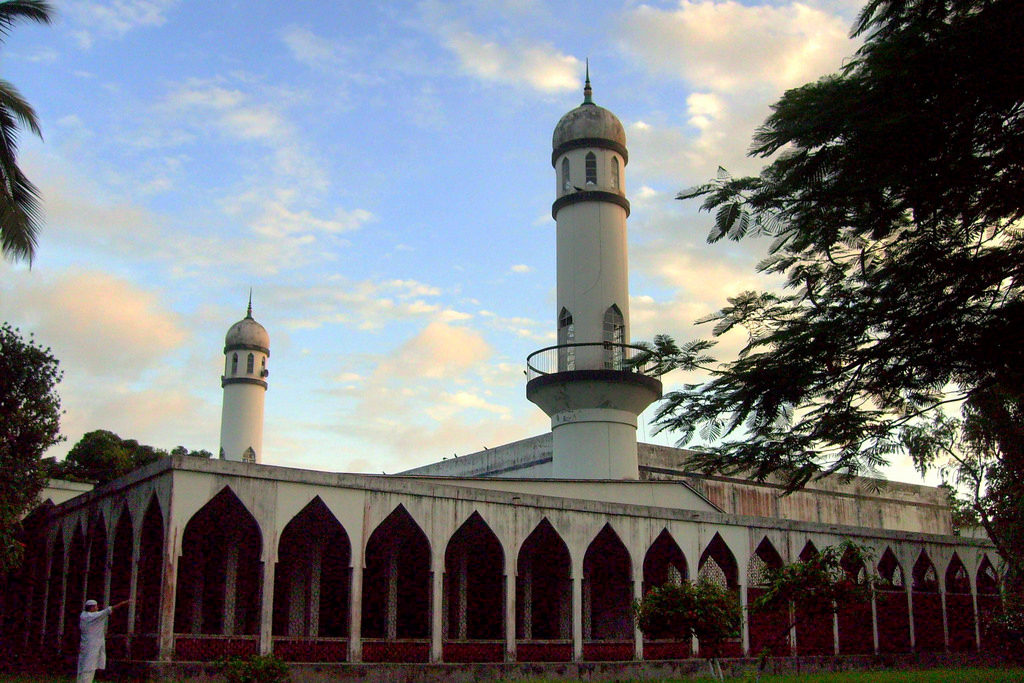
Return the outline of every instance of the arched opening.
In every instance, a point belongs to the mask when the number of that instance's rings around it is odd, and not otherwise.
[[[701,555],[698,567],[698,580],[714,583],[734,593],[739,602],[739,575],[738,564],[732,552],[720,534],[716,533]],[[742,646],[738,633],[735,638],[725,641],[720,648],[719,655],[725,657],[737,657],[742,656]]]
[[[246,368],[246,373],[251,376],[254,372],[254,364],[255,358],[253,353],[249,353],[247,357]]]
[[[982,559],[979,565],[976,581],[979,629],[981,637],[981,647],[987,647],[995,641],[989,632],[993,618],[1000,609],[999,577],[993,565],[987,555],[983,555]]]
[[[942,614],[942,599],[939,593],[938,575],[935,567],[926,552],[922,550],[912,570],[913,612],[916,651],[942,651],[946,648]]]
[[[403,506],[399,505],[373,532],[366,546],[362,614],[363,657],[365,661],[425,661],[429,659],[429,631],[431,571],[429,540]],[[398,645],[397,640],[418,641]],[[374,639],[390,642],[367,642]]]
[[[101,514],[97,514],[93,519],[90,532],[89,563],[85,594],[85,599],[96,599],[101,605],[105,605],[105,587],[107,571],[107,558],[108,546],[106,526],[105,520]]]
[[[132,554],[134,539],[134,529],[127,503],[121,509],[115,525],[114,541],[110,573],[109,604],[116,604],[130,598]],[[113,612],[110,616],[108,630],[111,636],[108,640],[108,655],[116,657],[125,655],[126,640],[123,636],[128,633],[128,609],[120,609]]]
[[[799,655],[835,655],[835,643],[833,622],[834,616],[830,611],[819,611],[812,613],[802,613],[798,609],[795,613],[797,651]],[[799,554],[799,561],[804,562],[811,561],[820,554],[813,541],[808,541]]]
[[[569,159],[567,157],[563,159],[561,169],[563,194],[567,194],[573,189],[571,179]]]
[[[233,653],[241,655],[256,653],[256,639],[252,636],[257,632],[261,607],[262,537],[257,521],[229,487],[225,487],[189,520],[182,535],[182,552],[178,565],[178,581],[175,623],[175,651],[176,659],[205,660],[223,653],[210,647],[211,640],[203,637],[208,635],[229,636]]]
[[[572,657],[572,593],[570,573],[570,556],[567,546],[547,519],[543,519],[521,546],[517,561],[516,604],[516,638],[522,641],[517,646],[517,658],[521,661],[570,661]],[[539,643],[535,641],[563,641],[560,643]]]
[[[611,345],[605,348],[605,369],[622,370],[623,366],[624,350],[622,346],[625,342],[625,331],[624,318],[618,306],[613,304],[605,312],[603,323],[603,340]]]
[[[585,163],[586,185],[591,186],[596,185],[597,181],[597,162],[596,155],[592,152],[588,152],[585,158]]]
[[[880,558],[877,567],[878,579],[876,594],[876,607],[879,650],[885,652],[906,652],[910,650],[909,622],[909,611],[903,570],[891,548],[887,547]]]
[[[504,661],[504,618],[505,610],[504,553],[498,539],[479,513],[474,512],[452,537],[445,551],[444,602],[444,660],[454,662],[491,661]],[[493,641],[488,643],[466,643],[473,641]]]
[[[575,336],[574,323],[572,313],[563,307],[559,313],[557,338],[559,347],[558,366],[559,372],[572,371],[576,369],[576,365],[575,348],[571,345],[575,344]]]
[[[643,581],[642,590],[645,595],[652,589],[668,584],[680,585],[689,579],[688,565],[684,555],[668,529],[663,529],[645,555],[643,566]],[[690,640],[650,640],[645,637],[644,650],[644,659],[651,660],[679,659],[691,656],[692,645]]]
[[[153,495],[143,517],[141,532],[135,611],[136,622],[134,631],[136,635],[132,643],[131,652],[132,658],[145,660],[156,659],[159,653],[158,635],[160,628],[160,597],[162,593],[163,569],[165,555],[164,544],[164,518],[157,497]]]
[[[583,618],[584,659],[620,661],[633,658],[633,621],[631,613],[631,605],[633,596],[632,563],[627,549],[610,524],[606,524],[591,543],[584,556],[582,594]],[[621,641],[607,644],[592,643],[588,645],[585,641]]]
[[[231,376],[236,376],[238,372],[238,356],[237,352],[232,354],[231,363]]]
[[[67,569],[64,630],[64,651],[73,652],[78,645],[80,634],[78,626],[80,613],[84,610],[85,598],[84,594],[86,577],[86,560],[87,554],[85,537],[80,524],[75,523],[75,529],[72,537],[67,560]]]
[[[254,464],[256,461],[256,455],[254,449],[250,446],[243,452],[242,461],[247,463]]]
[[[758,654],[766,649],[777,656],[790,654],[789,624],[790,618],[788,607],[769,611],[750,611],[749,616],[749,638],[751,655]],[[764,536],[750,558],[747,569],[747,604],[752,603],[764,594],[772,572],[781,569],[784,563],[781,556],[768,538]]]
[[[947,625],[950,651],[970,651],[976,648],[974,604],[971,594],[970,579],[966,568],[959,556],[954,552],[945,574]]]
[[[841,654],[869,654],[874,651],[873,622],[870,599],[842,606],[837,614],[839,638],[839,649]],[[841,566],[849,581],[866,586],[868,579],[868,572],[864,563],[852,548],[848,548],[840,560]]]
[[[613,155],[611,165],[611,187],[614,189],[620,189],[620,166],[619,159]]]
[[[646,554],[643,565],[643,584],[642,588],[644,595],[653,588],[667,584],[679,585],[689,579],[688,566],[684,555],[668,529],[663,529]]]
[[[351,548],[349,538],[344,528],[319,497],[314,497],[285,527],[281,534],[275,576],[273,623],[274,649],[276,655],[286,661],[345,661],[347,657],[347,640],[350,620],[349,615]]]
[[[45,639],[43,643],[53,649],[58,649],[60,644],[58,637],[64,592],[65,566],[65,547],[61,531],[58,527],[53,543],[51,554],[46,603]]]

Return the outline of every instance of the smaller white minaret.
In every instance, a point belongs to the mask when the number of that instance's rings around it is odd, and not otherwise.
[[[228,460],[258,463],[262,461],[262,446],[265,393],[268,387],[267,360],[270,354],[268,333],[264,327],[252,318],[251,292],[246,317],[232,325],[225,338],[225,369],[222,377],[223,401],[219,458]]]

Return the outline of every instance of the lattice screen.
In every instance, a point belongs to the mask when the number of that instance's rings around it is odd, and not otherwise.
[[[749,586],[760,586],[768,584],[768,565],[759,555],[755,554],[751,557],[748,567],[747,582]]]
[[[709,556],[700,568],[698,573],[699,579],[711,582],[723,587],[728,588],[728,583],[725,572],[721,566],[716,562],[714,558]]]

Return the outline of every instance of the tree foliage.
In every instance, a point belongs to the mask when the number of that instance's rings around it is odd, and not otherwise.
[[[1024,271],[1024,59],[1024,4],[1015,0],[871,0],[853,30],[866,41],[840,72],[784,94],[754,138],[751,155],[774,160],[755,177],[733,178],[723,170],[715,180],[680,194],[679,199],[703,198],[703,209],[715,215],[710,242],[762,234],[774,238],[759,271],[786,276],[784,293],[746,292],[709,318],[715,336],[744,329],[748,339],[737,360],[717,365],[708,360],[706,343],[680,348],[664,336],[650,348],[664,369],[701,367],[711,372],[711,380],[669,393],[656,415],[660,428],[678,431],[682,444],[701,438],[711,446],[690,461],[698,469],[780,478],[792,491],[819,476],[873,474],[902,446],[901,429],[920,417],[957,403],[998,429],[999,458],[1020,457],[1020,424],[1005,419],[1022,405],[1024,368],[1022,275]]]
[[[23,174],[17,163],[19,128],[25,128],[41,138],[42,134],[35,111],[11,83],[0,79],[0,253],[12,260],[33,260],[41,216],[39,189]],[[0,45],[9,34],[14,25],[27,21],[49,24],[54,16],[52,6],[44,0],[7,0],[0,3]]]
[[[5,323],[0,328],[0,574],[20,563],[21,546],[16,537],[21,519],[37,501],[38,495],[45,483],[46,471],[41,461],[41,453],[64,438],[59,435],[60,399],[55,389],[62,376],[50,349],[37,346],[31,336],[26,341],[16,329]]]
[[[742,617],[742,612],[738,596],[727,588],[711,581],[700,580],[695,583],[685,581],[680,584],[666,584],[652,589],[639,601],[634,604],[634,611],[639,629],[649,638],[670,638],[678,640],[688,640],[695,637],[699,640],[701,652],[710,660],[716,660],[720,655],[722,646],[725,641],[739,636]],[[721,679],[720,668],[716,671],[712,661],[712,670]]]
[[[183,455],[210,459],[212,454],[205,450],[192,451],[182,446],[176,446],[169,453],[165,450],[140,443],[133,439],[123,439],[116,434],[107,430],[95,430],[85,434],[71,449],[63,462],[51,465],[51,476],[72,480],[91,482],[101,485],[125,475],[134,470],[171,455]]]

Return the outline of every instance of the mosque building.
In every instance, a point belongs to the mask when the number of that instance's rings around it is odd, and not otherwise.
[[[977,651],[986,647],[986,620],[998,601],[998,559],[988,539],[953,535],[948,497],[937,488],[890,482],[881,493],[867,480],[822,479],[788,496],[778,484],[686,471],[682,449],[636,443],[637,416],[662,394],[662,382],[638,362],[629,335],[626,168],[629,161],[624,128],[614,114],[594,103],[588,75],[583,103],[562,117],[554,131],[551,161],[556,178],[552,214],[557,226],[557,344],[528,358],[526,396],[551,418],[551,433],[390,476],[313,471],[262,465],[263,406],[268,384],[269,334],[248,312],[226,335],[220,459],[171,456],[50,508],[40,517],[18,599],[25,618],[16,638],[29,650],[75,652],[78,617],[86,595],[106,604],[132,598],[129,608],[113,613],[107,650],[112,659],[151,662],[209,661],[227,655],[271,653],[288,662],[635,662],[683,659],[697,655],[697,642],[645,639],[633,622],[631,604],[653,586],[702,577],[727,586],[745,606],[762,592],[767,571],[849,538],[873,551],[873,566],[847,565],[852,580],[879,575],[871,601],[800,625],[783,638],[785,654],[814,655]],[[756,656],[785,625],[787,616],[745,615],[740,633],[726,648],[728,656]]]

